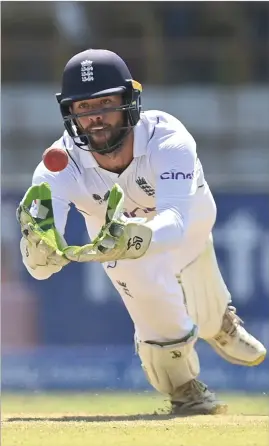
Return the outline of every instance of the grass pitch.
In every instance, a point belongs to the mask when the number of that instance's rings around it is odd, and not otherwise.
[[[201,416],[182,418],[172,418],[165,414],[167,404],[161,396],[155,393],[146,392],[141,394],[127,393],[121,394],[117,393],[47,394],[40,393],[12,395],[8,394],[2,394],[2,446],[9,446],[165,446],[267,446],[269,442],[269,429],[268,424],[269,402],[268,395],[222,395],[222,399],[229,403],[229,411],[228,415]]]

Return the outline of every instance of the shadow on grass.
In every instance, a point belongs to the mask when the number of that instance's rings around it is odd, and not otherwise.
[[[38,422],[42,421],[47,422],[99,422],[128,421],[132,421],[141,420],[139,421],[148,420],[167,420],[175,418],[177,416],[170,414],[157,414],[145,414],[123,415],[103,415],[81,416],[76,416],[42,417],[11,417],[5,420],[8,422]]]

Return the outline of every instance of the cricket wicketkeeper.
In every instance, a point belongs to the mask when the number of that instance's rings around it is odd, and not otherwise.
[[[200,370],[195,345],[198,338],[206,340],[217,353],[231,363],[249,366],[257,365],[264,360],[266,348],[242,327],[240,319],[231,303],[231,296],[224,282],[218,267],[211,233],[216,219],[216,205],[204,175],[202,166],[197,156],[195,140],[179,120],[163,111],[141,111],[141,85],[133,79],[124,61],[115,52],[91,49],[75,55],[68,62],[63,72],[62,91],[56,95],[65,126],[63,136],[51,146],[66,151],[69,158],[68,166],[60,172],[50,172],[41,161],[34,172],[32,184],[16,212],[22,229],[21,250],[24,264],[31,275],[38,280],[43,280],[58,272],[70,262],[101,262],[105,271],[120,294],[135,326],[135,344],[148,380],[156,390],[170,397],[172,413],[183,415],[221,413],[227,408],[198,378]],[[65,229],[70,203],[74,204],[85,220],[91,243],[81,247],[68,245],[64,238]]]

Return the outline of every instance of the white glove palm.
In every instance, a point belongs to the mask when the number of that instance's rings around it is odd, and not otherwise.
[[[56,272],[60,271],[62,267],[69,263],[69,261],[56,251],[43,240],[38,239],[34,233],[29,225],[28,225],[27,229],[23,230],[24,234],[21,240],[20,246],[23,259],[27,266],[34,270],[41,266],[52,266],[51,272]],[[33,240],[36,239],[36,241]]]

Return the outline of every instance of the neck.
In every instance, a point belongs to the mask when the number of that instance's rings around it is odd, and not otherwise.
[[[133,131],[131,131],[126,137],[123,143],[120,148],[111,153],[107,154],[100,154],[97,152],[92,152],[93,156],[101,168],[113,172],[120,173],[124,171],[129,165],[133,159],[133,139],[134,141]]]

